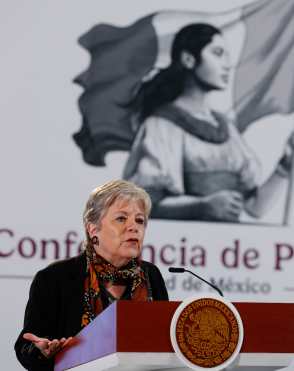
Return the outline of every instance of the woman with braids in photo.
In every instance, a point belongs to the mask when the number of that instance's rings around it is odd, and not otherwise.
[[[292,146],[287,150],[274,171],[264,184],[259,185],[260,165],[255,155],[246,143],[233,122],[223,114],[210,109],[208,100],[211,92],[224,90],[228,86],[231,70],[229,54],[223,37],[219,29],[207,24],[191,24],[181,29],[175,36],[171,50],[171,63],[166,69],[162,69],[150,80],[143,83],[131,104],[134,111],[134,118],[138,125],[138,131],[124,171],[124,178],[132,181],[148,190],[153,202],[152,217],[156,218],[225,221],[239,222],[240,213],[244,210],[253,217],[259,218],[265,213],[287,179],[292,158]]]

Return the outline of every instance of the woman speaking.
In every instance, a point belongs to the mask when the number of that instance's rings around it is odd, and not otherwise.
[[[142,189],[127,181],[111,181],[97,188],[92,192],[86,205],[83,218],[86,237],[84,252],[79,256],[66,260],[57,262],[38,272],[33,280],[25,313],[24,327],[17,340],[15,346],[17,357],[20,362],[27,370],[36,371],[49,371],[54,369],[54,355],[69,342],[71,338],[90,322],[111,303],[118,299],[139,301],[168,300],[168,296],[164,281],[157,267],[140,259],[142,245],[148,218],[151,208],[151,200],[147,193]]]

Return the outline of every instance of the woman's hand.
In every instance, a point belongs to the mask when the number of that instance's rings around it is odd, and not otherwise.
[[[50,358],[54,356],[54,355],[68,344],[72,338],[72,337],[67,338],[63,338],[59,340],[55,339],[51,341],[45,338],[41,338],[31,333],[24,333],[23,338],[32,342],[40,351],[45,357],[49,359]]]
[[[244,202],[242,194],[236,191],[223,190],[214,193],[206,197],[208,217],[215,220],[224,221],[238,221],[239,216],[244,207]]]

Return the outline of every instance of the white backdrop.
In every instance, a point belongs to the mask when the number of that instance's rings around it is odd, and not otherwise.
[[[79,245],[83,238],[81,215],[90,190],[105,181],[120,177],[127,153],[109,153],[106,158],[106,168],[92,167],[84,163],[71,135],[80,129],[81,120],[76,101],[83,90],[72,82],[73,78],[88,66],[89,56],[77,43],[78,37],[98,22],[126,25],[149,13],[163,9],[220,11],[251,2],[242,0],[193,0],[189,1],[153,0],[142,2],[127,0],[120,3],[114,0],[102,1],[52,1],[43,2],[30,0],[25,2],[13,1],[0,3],[1,87],[1,102],[0,119],[1,125],[0,148],[1,189],[0,196],[0,271],[1,318],[0,349],[3,370],[15,371],[22,369],[15,359],[13,346],[21,326],[31,278],[37,271],[54,260],[56,247],[60,258],[66,257],[66,247],[72,256],[77,253]],[[171,298],[179,300],[194,293],[208,291],[206,287],[186,276],[172,276],[167,273],[168,265],[186,266],[221,286],[228,298],[235,301],[249,300],[258,301],[293,301],[294,286],[292,276],[294,261],[294,241],[291,227],[278,226],[275,218],[280,218],[280,209],[272,209],[272,226],[251,226],[249,218],[244,225],[221,224],[193,222],[151,221],[145,240],[147,246],[143,254],[146,259],[151,259],[150,251],[154,251],[153,261],[161,267],[167,281]],[[278,116],[274,120],[285,121],[285,132],[291,126],[285,118]],[[270,141],[262,149],[272,152]],[[257,135],[249,132],[247,136],[256,139]],[[274,138],[274,129],[270,134]],[[260,142],[255,146],[260,149]]]

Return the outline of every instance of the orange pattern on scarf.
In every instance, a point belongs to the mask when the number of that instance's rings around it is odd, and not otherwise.
[[[145,274],[141,267],[140,263],[138,259],[133,259],[125,266],[118,268],[114,266],[96,253],[93,247],[89,246],[86,248],[87,270],[87,274],[84,283],[84,289],[83,312],[81,323],[82,328],[89,324],[98,314],[102,312],[104,308],[102,303],[100,285],[107,281],[115,284],[131,285],[131,300],[140,301],[148,301],[148,292]]]

